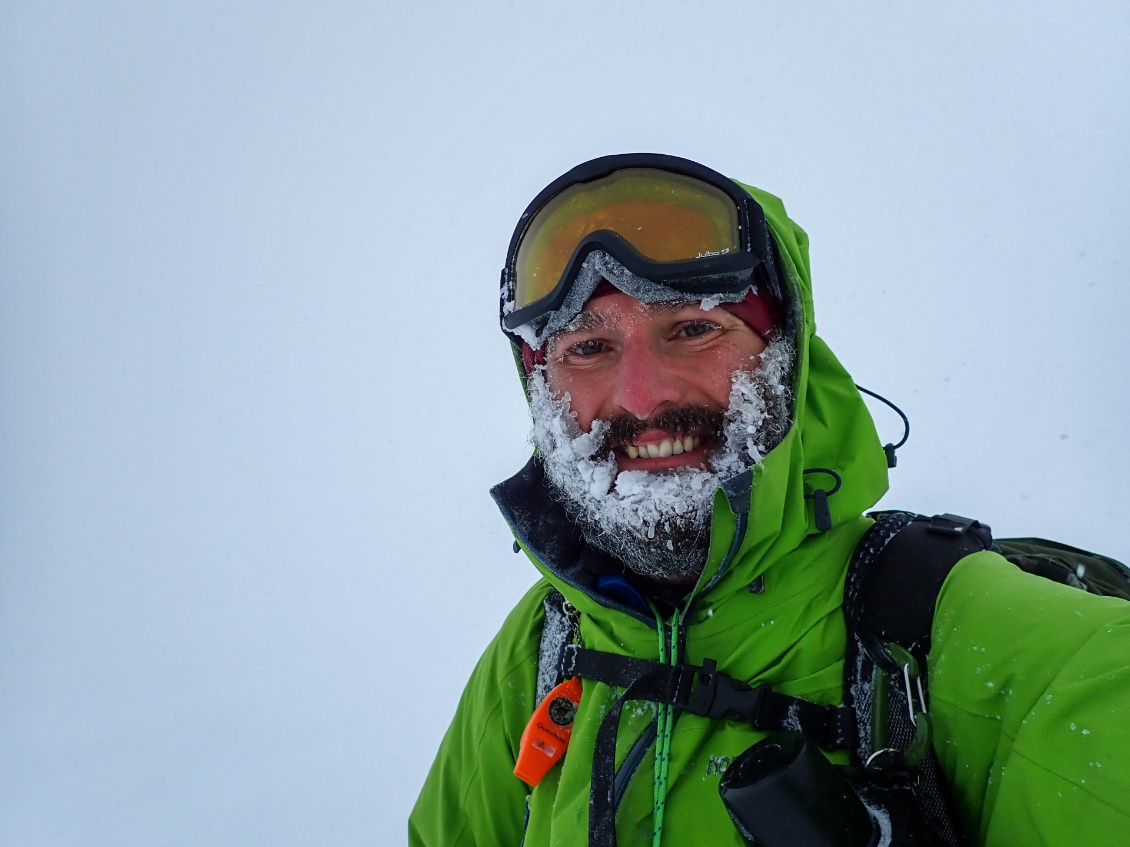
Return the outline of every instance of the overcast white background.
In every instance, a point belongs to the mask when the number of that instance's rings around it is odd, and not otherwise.
[[[383,845],[403,842],[406,818],[474,661],[536,572],[518,556],[486,490],[527,459],[525,407],[496,315],[498,270],[515,220],[530,198],[561,171],[596,155],[649,149],[686,156],[779,194],[811,237],[819,329],[859,382],[901,403],[914,425],[884,505],[977,515],[1001,534],[1040,534],[1130,560],[1127,415],[1130,189],[1130,9],[1125,2],[907,3],[619,2],[40,3],[0,5],[0,840],[5,845]],[[898,439],[898,419],[876,407],[881,434]]]

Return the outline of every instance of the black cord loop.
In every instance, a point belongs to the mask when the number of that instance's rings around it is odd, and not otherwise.
[[[824,492],[828,497],[838,492],[842,483],[842,477],[835,471],[829,468],[817,467],[802,470],[802,474],[819,473],[824,473],[832,476],[835,480],[835,485],[831,490]],[[813,499],[816,492],[804,494],[806,499]]]
[[[829,491],[818,488],[813,493],[804,493],[804,498],[814,500],[815,521],[816,527],[819,531],[826,531],[832,528],[832,522],[827,498],[837,492],[841,487],[842,479],[838,473],[832,469],[820,467],[816,467],[803,470],[801,474],[822,473],[832,476],[835,480],[835,486]]]
[[[893,468],[897,466],[896,450],[904,445],[909,438],[910,426],[907,416],[893,403],[884,397],[857,384],[856,387],[859,391],[880,401],[895,411],[902,420],[904,427],[904,433],[902,438],[897,444],[889,443],[883,446],[887,458],[888,468]]]

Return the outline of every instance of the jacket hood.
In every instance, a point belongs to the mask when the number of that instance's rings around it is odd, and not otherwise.
[[[807,562],[846,525],[853,523],[882,497],[888,486],[886,458],[871,417],[854,382],[815,330],[807,234],[789,218],[780,199],[759,189],[739,183],[762,207],[776,244],[792,301],[795,352],[792,425],[784,438],[764,459],[723,485],[715,494],[709,559],[690,599],[708,597],[713,601],[745,588],[772,568],[785,567],[800,550]],[[600,555],[587,549],[561,507],[548,491],[536,455],[522,472],[491,490],[520,543],[538,568],[580,611],[599,612],[599,606],[629,613],[626,608],[594,591],[590,574],[601,569]],[[841,481],[838,490],[827,498],[833,530],[821,533],[816,526],[813,491],[834,489],[836,480],[822,469],[834,471]]]

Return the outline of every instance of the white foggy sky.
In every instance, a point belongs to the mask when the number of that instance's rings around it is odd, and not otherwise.
[[[509,549],[510,538],[486,491],[527,459],[525,407],[496,315],[497,274],[517,214],[547,182],[576,163],[604,153],[651,150],[683,155],[779,194],[811,237],[819,330],[859,382],[902,405],[914,427],[883,506],[973,514],[1001,535],[1040,534],[1130,560],[1125,317],[1128,305],[1130,12],[1124,2],[944,4],[696,2],[490,3],[4,3],[0,9],[0,825],[5,845],[395,844],[472,664],[536,572]],[[883,438],[898,439],[898,419],[875,407]]]

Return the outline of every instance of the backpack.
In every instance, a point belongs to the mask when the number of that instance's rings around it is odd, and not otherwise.
[[[655,735],[645,732],[619,773],[612,770],[619,709],[628,699],[649,700],[715,719],[741,720],[770,733],[801,733],[822,749],[850,749],[853,766],[839,769],[872,815],[886,817],[886,844],[935,844],[953,847],[970,846],[931,744],[927,691],[927,655],[937,596],[949,572],[965,555],[990,549],[1026,572],[1092,593],[1130,600],[1130,569],[1116,560],[1041,538],[993,539],[988,525],[952,514],[928,517],[895,510],[869,514],[875,521],[855,548],[845,582],[844,609],[848,635],[842,706],[824,706],[732,679],[707,659],[702,667],[674,666],[589,650],[575,643],[575,611],[555,588],[544,600],[546,617],[540,640],[536,703],[568,677],[580,676],[625,688],[624,694],[603,721],[595,750],[590,808],[590,845],[615,845],[614,814],[627,784]],[[727,797],[725,779],[721,791],[739,830],[743,826]],[[916,833],[901,841],[898,836],[901,825]]]

